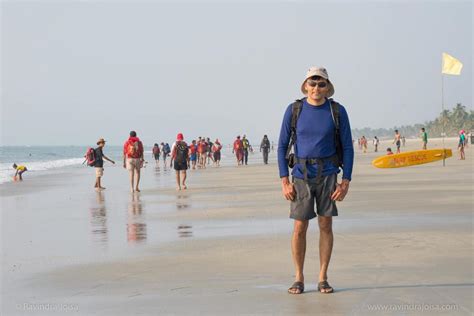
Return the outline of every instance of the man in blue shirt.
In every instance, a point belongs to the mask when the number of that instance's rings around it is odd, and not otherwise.
[[[291,201],[290,218],[294,219],[294,229],[292,239],[292,253],[296,271],[296,278],[294,283],[287,291],[292,294],[300,294],[304,292],[304,279],[303,270],[306,248],[306,236],[309,220],[317,216],[320,230],[319,250],[320,260],[320,268],[318,290],[322,293],[332,293],[333,289],[327,281],[327,272],[333,246],[332,217],[338,215],[336,201],[342,202],[348,191],[352,172],[354,153],[350,125],[347,112],[342,105],[337,105],[339,109],[338,119],[343,171],[342,182],[337,183],[337,175],[340,171],[339,160],[337,153],[335,115],[331,105],[332,100],[328,99],[334,94],[334,87],[328,76],[326,69],[313,67],[308,71],[300,90],[307,96],[301,102],[301,110],[296,121],[296,139],[293,150],[295,164],[292,171],[293,182],[289,180],[288,159],[292,128],[292,105],[288,106],[285,112],[279,138],[278,155],[279,173],[282,180],[282,193],[287,200]]]

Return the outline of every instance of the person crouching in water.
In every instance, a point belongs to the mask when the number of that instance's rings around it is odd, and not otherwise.
[[[177,186],[176,190],[187,189],[187,187],[185,183],[186,179],[186,171],[189,165],[189,156],[188,154],[189,150],[188,146],[184,140],[183,133],[178,133],[176,142],[172,146],[171,153],[171,157],[170,168],[173,167],[173,161],[174,163],[174,168],[176,172],[176,178]]]
[[[16,170],[16,171],[15,175],[13,179],[16,181],[18,177],[21,182],[22,180],[22,174],[29,170],[24,166],[22,165],[18,166],[15,162],[12,167]]]

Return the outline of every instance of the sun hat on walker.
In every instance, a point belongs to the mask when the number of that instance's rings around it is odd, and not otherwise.
[[[305,79],[302,84],[301,86],[301,90],[303,94],[307,94],[305,87],[306,80],[314,76],[319,76],[327,80],[328,82],[328,94],[327,96],[328,98],[334,95],[335,91],[334,87],[332,83],[329,79],[329,77],[326,69],[322,67],[312,67],[307,71]]]

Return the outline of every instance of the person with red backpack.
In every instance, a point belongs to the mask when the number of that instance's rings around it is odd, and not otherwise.
[[[196,143],[196,140],[193,140],[191,145],[189,147],[190,158],[190,162],[192,165],[192,169],[194,170],[196,169],[197,153],[197,149],[198,147]]]
[[[189,166],[189,150],[188,146],[184,140],[183,133],[178,133],[176,142],[172,145],[171,154],[171,158],[170,167],[172,167],[174,161],[174,168],[176,172],[176,178],[177,186],[176,190],[187,189],[187,187],[185,183],[186,179],[186,172]]]
[[[159,169],[159,164],[160,152],[160,148],[158,144],[156,143],[155,143],[153,148],[152,149],[152,154],[154,158],[158,169]]]
[[[198,143],[198,149],[197,147],[198,153],[198,168],[206,168],[205,161],[207,149],[205,140],[203,139],[201,139]]]
[[[235,153],[237,161],[237,165],[239,166],[244,163],[243,162],[244,153],[243,150],[243,143],[241,139],[240,138],[240,134],[235,141],[234,140],[233,149],[232,153]]]
[[[123,167],[129,170],[131,187],[131,192],[140,192],[139,188],[140,176],[140,170],[143,166],[144,160],[143,152],[144,154],[143,145],[135,131],[131,131],[130,136],[124,145],[123,150]]]
[[[217,168],[218,167],[220,166],[221,154],[222,145],[218,139],[216,139],[214,143],[212,148],[214,164]]]

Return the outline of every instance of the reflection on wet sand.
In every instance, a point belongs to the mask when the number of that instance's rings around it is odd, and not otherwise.
[[[146,240],[147,235],[146,228],[146,223],[144,222],[144,218],[142,214],[143,209],[142,208],[142,204],[140,200],[140,195],[136,193],[132,194],[128,209],[127,226],[127,241],[130,243],[140,242]]]
[[[179,225],[177,229],[178,229],[178,233],[179,237],[183,238],[188,237],[193,237],[192,226],[188,225]]]
[[[186,209],[189,208],[188,200],[189,196],[186,194],[178,194],[177,196],[176,205],[178,210]]]
[[[156,164],[154,170],[155,175],[159,175],[160,173],[160,169],[159,164]]]
[[[108,242],[108,234],[105,198],[102,192],[100,191],[96,193],[96,200],[93,205],[90,209],[91,220],[91,228],[92,236],[95,242],[104,243]]]

